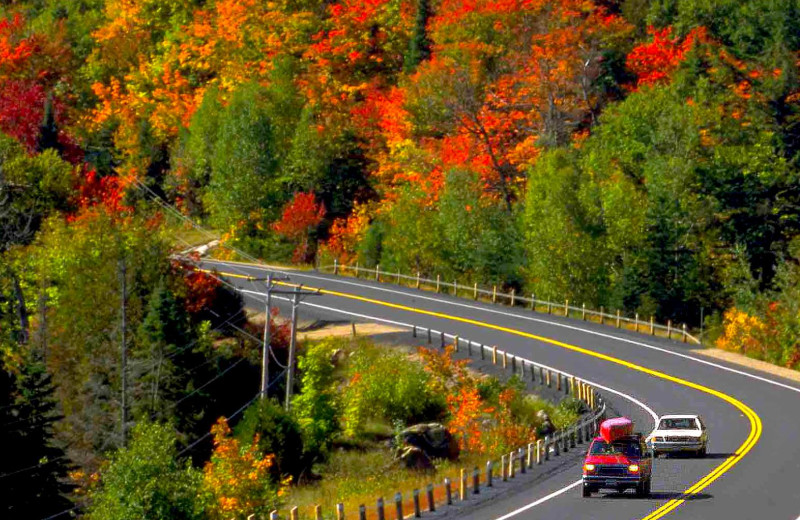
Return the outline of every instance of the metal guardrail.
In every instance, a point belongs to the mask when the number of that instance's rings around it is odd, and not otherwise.
[[[589,320],[604,324],[611,324],[618,328],[623,328],[647,335],[662,335],[670,339],[679,339],[683,342],[702,344],[699,338],[689,333],[685,323],[675,327],[670,319],[666,325],[657,323],[652,316],[647,320],[641,320],[638,313],[631,317],[623,315],[619,309],[614,314],[606,313],[603,307],[598,311],[586,308],[585,304],[579,307],[570,304],[568,298],[562,303],[536,299],[534,293],[529,297],[516,294],[514,290],[507,293],[498,290],[496,285],[489,289],[479,287],[476,282],[471,286],[458,284],[455,280],[451,282],[445,281],[438,275],[435,279],[424,278],[419,271],[414,277],[397,272],[392,273],[381,270],[379,265],[374,269],[339,264],[336,260],[333,265],[319,267],[321,271],[327,270],[337,275],[351,272],[357,277],[365,277],[380,281],[392,281],[399,285],[403,284],[420,289],[434,289],[436,293],[446,292],[455,296],[471,296],[475,301],[482,297],[495,304],[503,304],[513,307],[526,307],[533,311],[539,311],[562,316],[579,318],[584,321]]]
[[[377,498],[374,506],[361,505],[358,511],[345,511],[344,503],[337,504],[334,512],[323,512],[320,506],[313,506],[310,516],[304,514],[303,518],[347,520],[352,519],[367,520],[387,518],[386,508],[395,510],[395,518],[401,519],[411,515],[418,517],[433,512],[439,507],[470,500],[480,493],[481,487],[494,487],[497,479],[504,481],[515,478],[518,473],[525,473],[589,441],[597,431],[601,419],[606,412],[606,405],[603,398],[589,383],[571,374],[488,345],[430,328],[412,326],[412,335],[416,338],[425,338],[428,344],[437,344],[442,349],[452,344],[456,351],[491,363],[515,374],[526,381],[560,391],[584,402],[589,411],[571,426],[517,448],[497,460],[488,460],[484,470],[462,468],[456,482],[446,477],[440,485],[428,484],[423,496],[418,488],[405,493],[397,492],[391,501],[384,501],[383,497]],[[301,516],[296,506],[282,514],[277,510],[270,513],[269,518],[276,520],[280,519],[299,520]],[[424,508],[420,496],[425,497],[426,503]]]

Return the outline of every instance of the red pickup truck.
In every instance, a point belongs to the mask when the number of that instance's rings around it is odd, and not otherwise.
[[[621,492],[629,488],[635,489],[638,496],[649,496],[651,487],[652,463],[653,457],[645,442],[644,436],[639,433],[633,433],[633,423],[626,417],[606,420],[601,424],[600,435],[592,440],[583,464],[583,479],[582,493],[583,497],[590,497],[592,493],[604,489],[612,489]]]

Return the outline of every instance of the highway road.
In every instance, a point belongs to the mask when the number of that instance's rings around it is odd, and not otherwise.
[[[705,458],[661,458],[655,460],[651,498],[641,499],[631,494],[601,493],[585,500],[580,495],[580,461],[576,461],[571,471],[562,471],[500,501],[492,501],[459,519],[575,519],[654,520],[658,518],[692,519],[793,520],[800,518],[800,438],[800,384],[722,362],[712,362],[692,352],[696,347],[585,322],[487,304],[398,286],[305,271],[283,271],[293,283],[323,290],[321,295],[305,300],[301,312],[329,313],[335,319],[382,320],[417,324],[502,348],[513,354],[560,369],[616,391],[602,393],[616,412],[633,418],[639,430],[649,432],[653,426],[653,414],[701,413],[709,429],[709,455]],[[220,273],[257,300],[266,287],[263,282],[246,280],[245,276],[266,277],[266,268],[252,265],[204,261],[204,266]]]

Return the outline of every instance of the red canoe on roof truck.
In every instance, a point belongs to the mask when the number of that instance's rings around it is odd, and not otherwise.
[[[633,424],[631,420],[625,417],[619,417],[603,421],[600,426],[600,435],[605,442],[609,443],[613,442],[619,438],[633,435]]]
[[[638,496],[646,496],[650,494],[652,466],[653,457],[642,434],[633,432],[633,422],[627,418],[622,417],[605,420],[600,426],[600,435],[593,439],[586,454],[583,466],[583,479],[582,493],[585,498],[602,489],[612,489],[620,493],[629,488],[635,489]]]

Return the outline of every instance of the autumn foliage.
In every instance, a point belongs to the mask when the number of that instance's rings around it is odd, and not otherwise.
[[[296,262],[307,261],[309,249],[309,239],[310,235],[323,219],[326,211],[323,203],[317,203],[313,193],[297,192],[291,201],[284,206],[281,219],[272,226],[275,232],[297,244],[293,257]]]
[[[691,49],[697,44],[708,40],[707,31],[702,27],[692,30],[683,38],[673,35],[673,27],[668,27],[659,30],[651,26],[648,30],[648,35],[652,38],[651,42],[642,44],[633,49],[627,56],[627,66],[637,77],[637,86],[651,85],[667,82],[672,73],[676,70]]]

